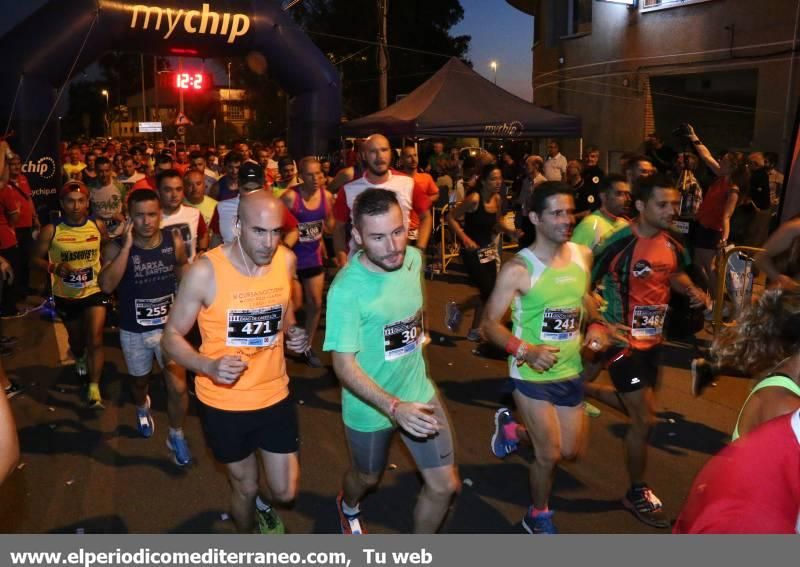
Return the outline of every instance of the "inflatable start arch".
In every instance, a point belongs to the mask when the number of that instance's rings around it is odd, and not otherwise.
[[[269,62],[271,75],[278,80],[290,95],[289,122],[289,145],[296,155],[321,154],[328,150],[329,141],[336,137],[341,114],[341,91],[338,72],[324,55],[282,9],[278,0],[70,0],[52,0],[0,39],[0,50],[5,65],[0,71],[0,121],[16,132],[13,144],[24,160],[23,169],[28,175],[39,210],[56,206],[54,196],[60,181],[60,168],[58,118],[65,104],[59,93],[78,72],[110,50],[129,51],[166,56],[191,52],[200,57],[245,56],[253,51],[263,54]]]

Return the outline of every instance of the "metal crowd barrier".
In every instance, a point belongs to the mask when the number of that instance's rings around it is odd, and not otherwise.
[[[717,334],[722,325],[724,302],[727,284],[728,262],[731,256],[736,253],[744,252],[754,256],[765,250],[762,248],[743,246],[734,246],[727,249],[720,249],[716,257],[717,267],[717,279],[714,294],[714,303],[712,315],[712,323],[713,335]],[[764,274],[760,274],[757,279],[765,281],[766,277]]]
[[[440,251],[441,273],[447,273],[447,265],[460,255],[460,244],[457,237],[453,234],[448,225],[446,218],[451,205],[445,205],[441,210],[439,217],[440,221],[438,225],[435,225],[434,230],[440,230]]]

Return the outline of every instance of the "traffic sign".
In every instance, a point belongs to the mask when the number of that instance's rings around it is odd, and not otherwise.
[[[184,126],[178,126],[177,129],[177,134],[181,136],[184,136],[186,132],[186,127]]]
[[[192,125],[192,123],[184,113],[180,112],[177,116],[175,120],[175,125],[178,126]]]

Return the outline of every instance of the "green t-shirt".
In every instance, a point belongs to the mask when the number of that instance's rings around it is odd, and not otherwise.
[[[585,217],[575,228],[571,241],[583,245],[593,250],[609,235],[630,223],[627,220],[621,217],[612,218],[603,213],[600,208]]]
[[[357,252],[345,268],[339,272],[331,285],[327,300],[326,333],[323,350],[345,353],[356,353],[356,360],[361,369],[385,391],[406,402],[428,402],[433,398],[434,388],[427,375],[426,365],[422,353],[423,326],[422,261],[420,252],[416,248],[408,247],[402,268],[392,272],[372,272],[359,261],[364,251]],[[344,388],[342,398],[344,424],[353,429],[365,432],[376,431],[394,426],[388,417]]]

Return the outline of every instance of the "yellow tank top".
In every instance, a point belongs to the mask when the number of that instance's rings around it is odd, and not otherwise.
[[[256,277],[244,276],[233,266],[221,247],[213,249],[204,256],[213,266],[216,292],[213,304],[200,310],[198,323],[202,338],[200,353],[214,359],[227,355],[237,355],[248,362],[248,369],[234,384],[227,386],[217,385],[207,376],[198,375],[195,382],[197,396],[206,405],[226,411],[248,411],[262,409],[278,403],[288,395],[288,378],[284,357],[282,320],[289,303],[291,283],[286,264],[286,250],[280,245],[274,255],[267,274]]]
[[[54,295],[61,298],[77,300],[88,297],[101,291],[98,282],[98,278],[101,267],[100,251],[101,245],[101,234],[95,222],[88,218],[82,225],[76,226],[69,225],[63,221],[56,225],[53,237],[48,252],[49,261],[54,264],[66,263],[72,268],[73,272],[63,278],[55,274],[50,275]]]

